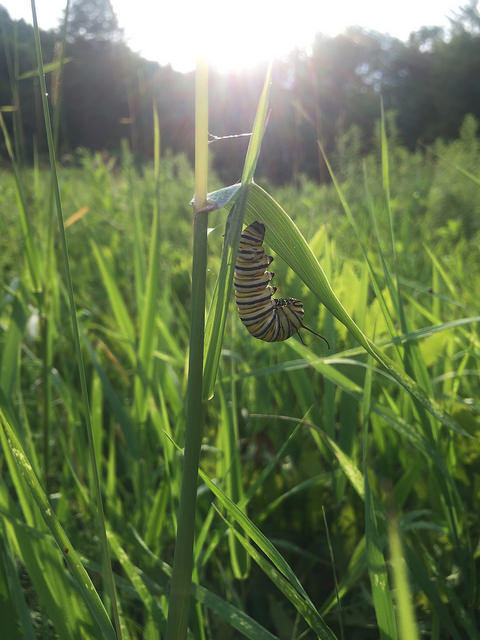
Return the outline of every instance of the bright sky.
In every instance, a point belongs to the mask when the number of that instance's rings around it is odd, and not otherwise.
[[[296,47],[309,49],[316,32],[332,35],[343,32],[347,26],[357,25],[404,39],[413,31],[423,26],[448,26],[448,17],[461,6],[467,4],[467,0],[246,0],[237,3],[231,0],[111,0],[121,28],[130,47],[148,59],[171,65],[179,71],[193,70],[199,49],[207,55],[210,63],[219,70],[226,71],[241,69],[266,60],[284,55]],[[67,0],[35,0],[40,27],[45,29],[57,27]],[[6,7],[13,19],[23,18],[32,23],[30,0],[0,0],[0,4]],[[198,32],[203,34],[203,46],[197,48]]]

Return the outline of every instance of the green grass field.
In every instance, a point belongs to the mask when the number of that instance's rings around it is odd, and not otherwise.
[[[362,161],[346,138],[333,168],[338,183],[322,187],[304,180],[299,188],[268,189],[299,228],[352,322],[386,355],[394,368],[386,369],[322,303],[303,266],[295,270],[296,246],[282,249],[280,228],[266,225],[278,295],[303,300],[306,324],[327,337],[331,348],[311,335],[270,344],[254,340],[242,325],[231,299],[214,396],[206,402],[197,505],[190,638],[199,638],[406,640],[414,637],[467,639],[480,638],[478,571],[480,550],[479,296],[480,288],[480,148],[473,119],[467,118],[458,141],[413,154],[384,139],[377,152]],[[157,167],[135,168],[126,146],[121,159],[84,153],[58,173],[90,409],[92,432],[123,639],[164,637],[180,490],[185,423],[191,290],[193,174],[185,158],[163,156]],[[50,175],[46,168],[19,169],[3,166],[0,177],[2,295],[0,301],[0,400],[2,481],[0,485],[0,614],[3,638],[115,638],[109,611],[108,571],[102,558],[91,450],[85,424],[85,416]],[[220,266],[227,211],[223,209],[209,215],[207,293],[208,312]],[[427,393],[425,402],[398,384],[406,373]]]

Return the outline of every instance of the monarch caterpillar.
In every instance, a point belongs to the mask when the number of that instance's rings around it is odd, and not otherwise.
[[[303,344],[299,330],[303,328],[323,339],[329,347],[328,341],[322,336],[303,324],[304,309],[301,301],[295,298],[281,299],[272,297],[277,288],[269,285],[275,274],[267,270],[274,258],[266,255],[262,246],[265,233],[265,226],[257,221],[246,227],[242,233],[235,266],[234,281],[236,302],[240,318],[247,329],[254,337],[268,342],[285,341],[297,332]]]

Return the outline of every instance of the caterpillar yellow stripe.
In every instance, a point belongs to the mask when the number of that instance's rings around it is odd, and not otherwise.
[[[281,299],[272,297],[277,288],[269,284],[275,275],[266,269],[274,259],[264,253],[263,245],[265,226],[261,223],[256,221],[243,230],[238,250],[234,276],[235,297],[240,319],[250,333],[256,338],[269,342],[285,341],[297,332],[303,343],[299,330],[303,328],[323,339],[328,345],[328,341],[322,336],[303,324],[304,309],[301,301],[295,298]]]

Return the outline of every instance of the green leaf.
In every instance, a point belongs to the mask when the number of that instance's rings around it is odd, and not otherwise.
[[[43,71],[45,74],[50,73],[57,70],[63,65],[68,63],[73,59],[69,57],[65,57],[65,58],[53,61],[53,62],[43,65]],[[17,77],[21,80],[39,76],[38,68],[36,68],[23,73]]]

